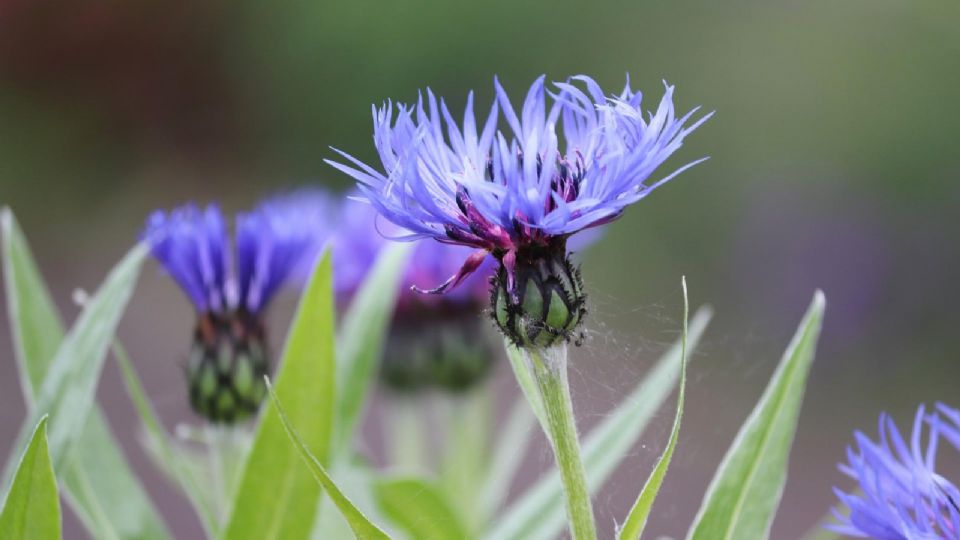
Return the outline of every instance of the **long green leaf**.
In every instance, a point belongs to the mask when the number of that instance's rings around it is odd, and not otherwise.
[[[96,388],[108,347],[114,335],[117,325],[135,286],[139,271],[147,250],[145,245],[137,245],[112,270],[96,294],[89,299],[75,324],[65,338],[48,370],[33,407],[14,447],[16,453],[25,448],[33,428],[46,413],[51,417],[48,429],[49,446],[54,469],[61,473],[66,467],[75,443],[82,433],[94,402]],[[8,485],[14,469],[13,464],[8,462],[4,475],[4,486]]]
[[[683,413],[686,376],[686,347],[688,316],[689,306],[685,277],[682,281],[683,297],[683,326],[681,340],[681,371],[678,395],[677,409],[673,426],[667,446],[655,466],[617,535],[620,540],[633,539],[639,540],[647,522],[648,517],[667,471],[678,440],[680,427]]]
[[[545,434],[548,433],[545,422],[545,415],[544,406],[534,379],[528,366],[526,365],[527,361],[522,351],[505,338],[504,344],[512,370],[523,394],[526,401],[543,429]]]
[[[345,314],[340,331],[338,344],[339,360],[337,367],[337,446],[340,450],[348,445],[356,425],[362,416],[363,408],[376,371],[395,306],[400,280],[405,273],[404,266],[413,247],[408,243],[392,243],[383,250]]]
[[[276,405],[267,403],[262,413],[254,440],[244,468],[223,538],[230,540],[249,539],[260,540],[309,538],[321,491],[319,486],[304,473],[297,451],[288,441]],[[334,303],[332,289],[332,267],[329,253],[325,253],[317,264],[302,296],[288,336],[277,379],[277,393],[287,406],[291,419],[303,427],[304,442],[314,455],[324,461],[328,459],[333,431],[335,362],[334,355]]]
[[[377,479],[374,489],[379,507],[395,524],[412,538],[419,540],[462,540],[470,537],[464,524],[437,487],[421,479],[413,477],[390,477]]]
[[[102,412],[95,408],[90,413],[83,431],[73,446],[72,454],[61,476],[66,501],[95,538],[132,539],[163,539],[171,537],[162,519],[123,453]]]
[[[56,480],[50,458],[46,436],[47,416],[43,416],[35,428],[29,444],[18,465],[11,489],[0,516],[0,538],[11,540],[54,539],[60,538],[61,530],[61,515]]]
[[[764,393],[732,443],[709,487],[687,538],[697,540],[716,539],[729,540],[745,538],[759,539],[768,537],[771,524],[785,485],[789,454],[797,424],[807,376],[812,363],[821,326],[825,303],[824,295],[818,290],[807,312]]]
[[[268,379],[267,384],[272,406],[277,413],[284,430],[303,461],[307,465],[317,484],[325,490],[344,517],[358,540],[390,540],[389,536],[367,518],[343,493],[330,477],[320,462],[301,437],[294,429],[283,408],[277,394]]]
[[[392,525],[377,504],[374,491],[375,479],[380,472],[358,455],[352,457],[333,460],[329,469],[325,469],[346,497],[373,523],[377,523],[388,536],[393,534]],[[310,540],[320,540],[348,538],[353,537],[353,533],[345,517],[329,497],[321,498],[317,519]]]
[[[583,439],[582,454],[590,490],[594,492],[604,483],[627,455],[655,413],[668,397],[677,381],[682,361],[682,344],[679,340],[662,357],[635,389]],[[554,470],[539,480],[513,503],[509,505],[509,510],[483,537],[493,540],[508,540],[547,539],[556,537],[565,525],[562,488],[559,475]],[[691,320],[687,340],[687,353],[694,351],[712,315],[708,308],[700,308]]]
[[[98,538],[129,538],[152,539],[168,537],[160,517],[139,481],[132,471],[99,406],[95,406],[89,415],[62,476],[65,498],[91,535]],[[11,211],[5,208],[0,211],[0,228],[2,232],[2,255],[9,316],[23,392],[30,410],[34,408],[34,396],[39,393],[50,366],[63,340],[64,330],[58,312],[31,253],[29,246]]]
[[[25,238],[9,208],[2,208],[0,212],[0,227],[2,231],[3,268],[8,311],[11,327],[11,335],[21,378],[21,388],[29,408],[33,407],[34,396],[42,384],[51,363],[63,338],[63,325],[56,307],[36,265]]]
[[[172,442],[159,417],[149,400],[139,377],[126,351],[119,343],[114,343],[113,355],[119,365],[127,391],[141,419],[146,437],[146,446],[162,466],[172,480],[177,483],[197,513],[208,536],[213,537],[217,529],[217,518],[211,496],[205,496],[209,491],[206,485],[201,485],[202,480],[193,466]]]
[[[498,439],[490,460],[490,464],[480,497],[480,507],[477,511],[485,521],[496,512],[509,492],[510,486],[532,439],[531,432],[538,421],[524,398],[519,398],[513,405]]]

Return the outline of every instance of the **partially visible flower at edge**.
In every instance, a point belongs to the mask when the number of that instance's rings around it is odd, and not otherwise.
[[[847,448],[847,462],[838,466],[842,472],[857,482],[860,491],[849,493],[833,488],[842,505],[832,511],[839,523],[827,525],[829,529],[846,535],[886,540],[960,539],[960,493],[955,484],[938,473],[936,465],[937,453],[942,438],[956,450],[960,450],[960,411],[937,403],[936,411],[928,416],[923,406],[918,407],[908,445],[890,416],[880,415],[878,440],[874,441],[860,431],[855,433],[857,449]],[[926,445],[922,444],[926,430]]]
[[[473,94],[469,94],[462,124],[458,125],[442,99],[438,101],[428,88],[426,103],[421,95],[415,108],[389,102],[373,110],[374,138],[383,173],[340,150],[336,150],[350,163],[327,162],[356,179],[365,197],[385,218],[409,232],[397,239],[430,238],[475,249],[456,273],[430,292],[441,293],[457,285],[492,255],[499,263],[490,303],[499,327],[516,345],[545,347],[573,336],[585,313],[581,276],[567,258],[567,238],[574,233],[610,222],[657,187],[702,160],[687,164],[657,182],[646,183],[655,170],[682,145],[684,138],[710,117],[710,113],[687,126],[697,108],[680,118],[675,117],[672,99],[673,87],[668,85],[656,113],[645,117],[641,107],[642,96],[627,85],[619,95],[606,97],[597,83],[587,76],[576,76],[570,82],[556,83],[549,108],[542,76],[531,86],[518,117],[499,81],[495,81],[497,97],[479,133],[473,110]],[[512,132],[512,137],[497,130],[502,116]]]
[[[197,315],[191,351],[186,369],[192,409],[210,421],[232,423],[256,412],[265,395],[263,377],[269,370],[263,312],[282,284],[303,265],[311,263],[320,251],[330,229],[324,226],[324,209],[332,206],[318,194],[304,192],[281,196],[264,202],[251,211],[237,214],[235,222],[235,243],[232,247],[225,220],[219,207],[212,204],[203,209],[191,203],[167,212],[158,210],[149,217],[141,238],[150,245],[152,254],[194,305]]]

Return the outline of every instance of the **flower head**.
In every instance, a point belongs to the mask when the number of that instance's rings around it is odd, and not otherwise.
[[[519,345],[548,346],[560,338],[569,338],[585,314],[579,276],[566,257],[566,239],[574,233],[615,220],[625,209],[697,161],[686,165],[659,180],[649,181],[655,170],[681,146],[684,138],[711,115],[691,121],[696,109],[677,119],[672,102],[673,87],[668,85],[656,112],[644,116],[641,94],[626,86],[620,94],[607,96],[591,78],[579,75],[547,92],[542,76],[532,84],[518,114],[499,82],[495,82],[497,96],[480,129],[474,113],[473,94],[469,94],[462,124],[458,124],[442,99],[438,101],[431,91],[414,106],[386,104],[373,110],[375,143],[382,166],[378,170],[341,151],[348,163],[329,162],[357,180],[365,197],[385,218],[408,231],[404,239],[429,238],[475,249],[457,273],[431,292],[443,292],[476,270],[489,253],[500,262],[494,301],[502,304],[500,328]],[[507,125],[507,133],[498,130],[502,120]],[[497,299],[498,290],[507,296]]]
[[[169,212],[157,211],[149,217],[142,237],[151,247],[152,254],[185,293],[198,313],[187,370],[191,406],[195,411],[214,422],[232,422],[255,413],[266,394],[263,378],[269,370],[263,312],[281,285],[302,265],[313,262],[325,239],[324,215],[329,201],[316,194],[300,193],[266,201],[250,212],[238,214],[235,224],[235,256],[231,257],[231,245],[222,211],[214,204],[202,209],[191,203]]]
[[[874,441],[861,432],[855,432],[857,449],[847,448],[847,463],[839,465],[842,472],[857,481],[859,492],[847,493],[835,488],[835,493],[847,511],[833,510],[840,523],[829,527],[843,534],[880,540],[960,539],[960,493],[955,485],[937,472],[936,462],[938,446],[943,438],[956,449],[960,449],[960,413],[939,403],[936,412],[926,416],[923,405],[917,411],[909,443],[903,437],[891,418],[885,414],[880,416],[878,440]]]

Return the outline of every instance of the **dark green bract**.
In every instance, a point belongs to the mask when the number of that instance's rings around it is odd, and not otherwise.
[[[204,315],[198,323],[186,371],[189,388],[190,403],[195,412],[214,423],[232,423],[246,418],[256,413],[266,394],[266,389],[263,377],[268,374],[269,364],[262,323],[247,315],[239,314],[227,319],[211,315]]]
[[[545,253],[526,254],[518,253],[512,284],[508,278],[508,271],[502,264],[492,282],[491,299],[494,320],[503,333],[518,347],[549,347],[563,340],[579,339],[576,333],[586,313],[584,292],[579,270],[572,265],[563,251],[550,251]]]

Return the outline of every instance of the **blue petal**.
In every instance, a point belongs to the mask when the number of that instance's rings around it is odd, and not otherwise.
[[[336,204],[326,194],[314,191],[303,191],[279,197],[266,201],[249,213],[238,214],[236,218],[237,277],[238,283],[238,306],[252,313],[258,313],[264,309],[282,284],[294,273],[304,273],[314,261],[331,234],[335,221]]]
[[[164,269],[178,284],[199,311],[221,310],[226,307],[226,294],[228,287],[226,272],[227,262],[226,256],[228,240],[223,216],[217,206],[211,205],[202,211],[195,204],[187,204],[168,213],[160,210],[154,212],[148,219],[141,238],[150,245],[152,253]]]

